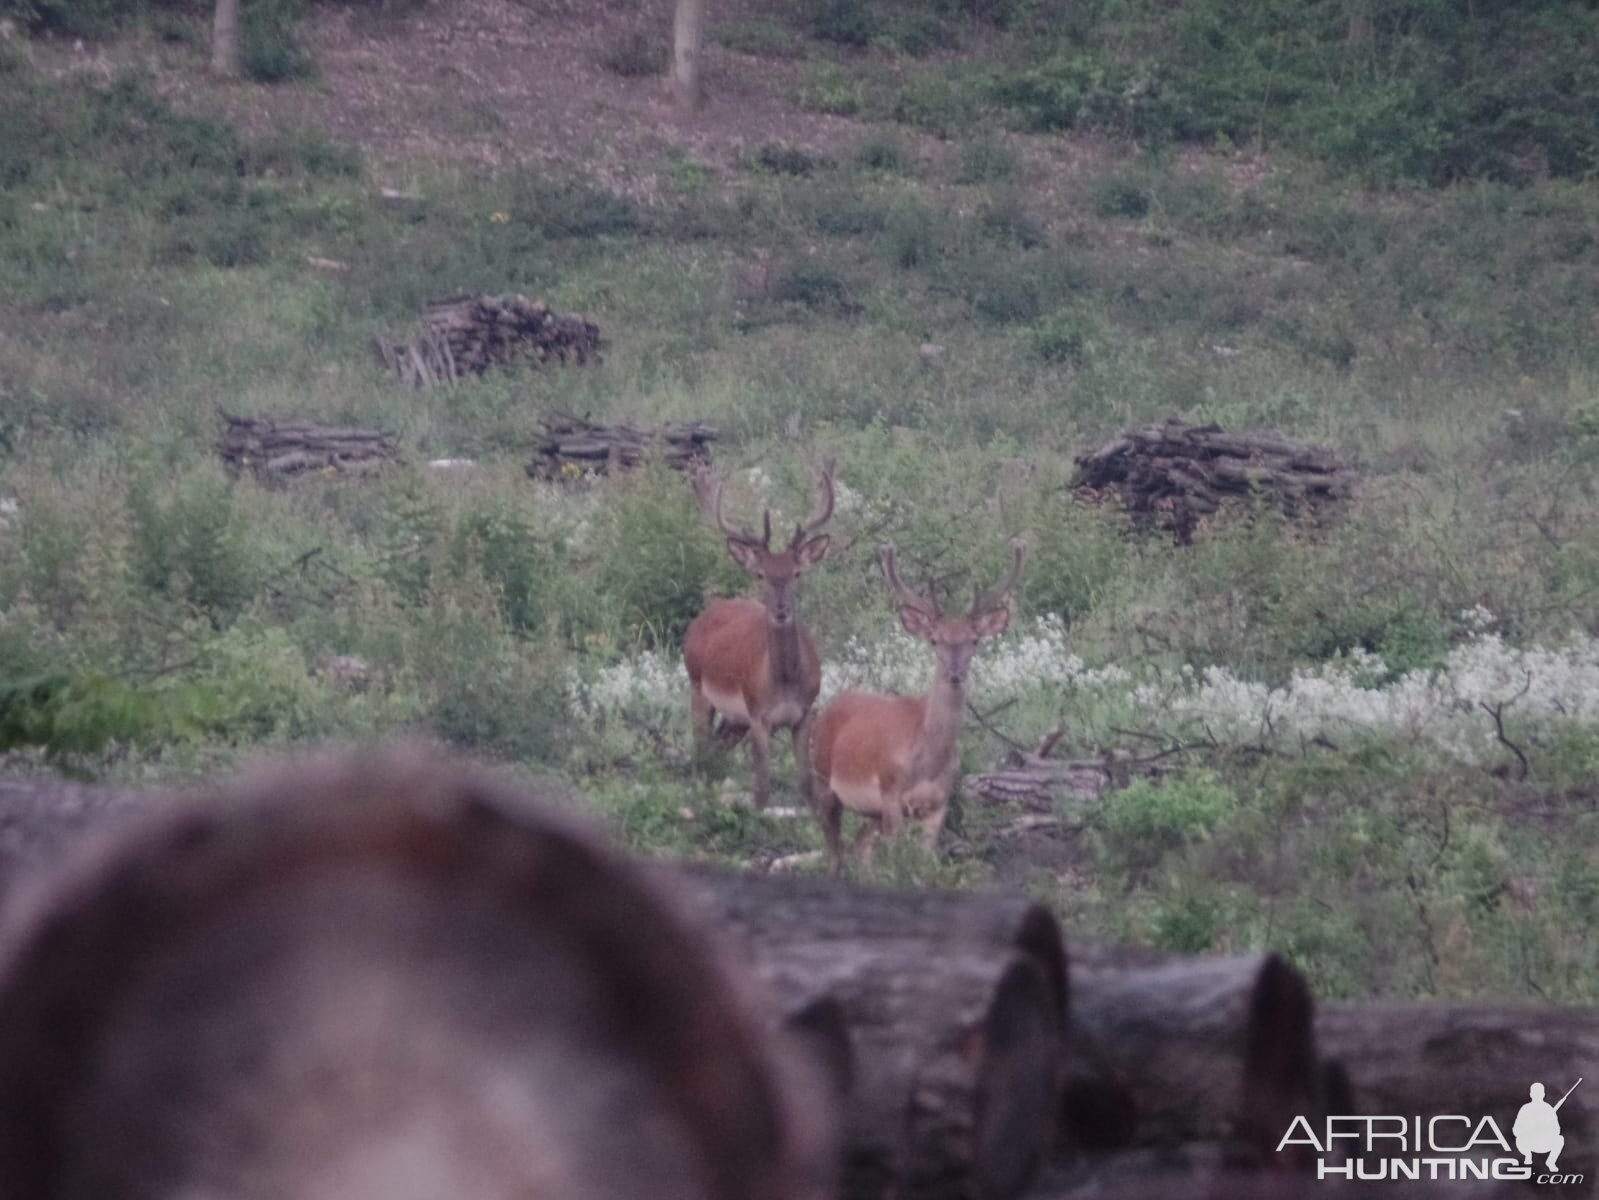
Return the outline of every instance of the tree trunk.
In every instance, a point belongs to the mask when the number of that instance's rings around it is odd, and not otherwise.
[[[691,112],[697,109],[703,101],[703,89],[701,76],[705,7],[706,0],[677,0],[674,21],[674,55],[672,80],[674,96],[679,110]]]
[[[642,872],[563,816],[473,771],[417,753],[282,768],[244,786],[203,792],[142,822],[111,829],[53,873],[49,888],[14,910],[0,962],[0,1162],[7,1200],[77,1195],[113,1200],[175,1195],[392,1197],[550,1195],[586,1200],[647,1196],[820,1200],[831,1191],[830,1115],[820,1087],[770,1035],[757,990]]]
[[[1489,1115],[1513,1145],[1512,1125],[1534,1082],[1545,1085],[1545,1103],[1553,1105],[1580,1076],[1584,1080],[1557,1111],[1565,1146],[1558,1160],[1559,1171],[1585,1174],[1591,1185],[1599,1165],[1599,1008],[1425,1004],[1336,1004],[1323,1006],[1315,1024],[1324,1051],[1344,1061],[1359,1113],[1371,1115],[1468,1115],[1474,1123]],[[1534,1155],[1534,1167],[1542,1165],[1543,1156]]]
[[[1172,959],[1087,946],[1073,954],[1072,1009],[1065,1119],[1073,1142],[1085,1147],[1216,1142],[1226,1146],[1232,1162],[1291,1164],[1274,1153],[1290,1114],[1317,1112],[1321,1080],[1314,1043],[1311,995],[1301,975],[1274,954],[1201,959]]]
[[[240,0],[216,0],[212,35],[211,56],[211,68],[214,74],[226,77],[237,77],[240,69],[239,10]]]
[[[853,1086],[843,1111],[845,1197],[1009,1197],[1025,1189],[1044,1159],[1055,1118],[1060,1077],[1064,961],[1054,920],[1037,905],[1000,898],[855,889],[820,880],[780,879],[690,871],[683,876],[692,906],[739,940],[753,969],[785,1010],[816,997],[834,997],[844,1009],[853,1053]]]

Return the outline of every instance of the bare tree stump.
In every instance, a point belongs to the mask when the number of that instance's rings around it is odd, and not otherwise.
[[[1590,1185],[1599,1171],[1599,1043],[1599,1008],[1390,1003],[1324,1005],[1316,1018],[1317,1035],[1325,1051],[1345,1063],[1359,1113],[1433,1116],[1447,1113],[1492,1118],[1511,1142],[1514,1121],[1534,1082],[1544,1083],[1547,1103],[1553,1105],[1580,1076],[1584,1080],[1559,1109],[1558,1122],[1566,1143],[1558,1159],[1559,1171],[1586,1175]],[[1534,1167],[1543,1164],[1543,1155],[1534,1155]]]
[[[1022,1193],[1044,1160],[1055,1116],[1061,1068],[1065,971],[1057,926],[1042,907],[1004,898],[853,889],[828,881],[690,872],[685,879],[703,913],[739,938],[755,971],[783,1006],[813,996],[833,996],[843,1006],[855,1055],[853,1088],[845,1108],[844,1195],[851,1197],[1007,1197]]]
[[[89,845],[44,891],[16,908],[0,953],[0,1161],[7,1200],[78,1196],[108,1200],[185,1195],[404,1200],[443,1197],[822,1197],[827,1190],[825,1115],[815,1081],[769,1039],[754,991],[665,893],[585,830],[483,775],[420,753],[357,756],[268,772],[242,785],[204,793]]]
[[[1064,1116],[1075,1143],[1087,1147],[1213,1142],[1227,1146],[1232,1162],[1292,1164],[1274,1151],[1286,1127],[1284,1114],[1319,1112],[1321,1075],[1318,1069],[1309,990],[1300,974],[1274,954],[1194,959],[1165,959],[1149,954],[1086,946],[1073,953],[1071,1047]]]

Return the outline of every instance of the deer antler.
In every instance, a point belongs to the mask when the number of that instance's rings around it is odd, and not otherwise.
[[[897,601],[900,605],[912,607],[930,616],[938,616],[938,608],[934,602],[917,594],[901,581],[897,571],[897,551],[891,543],[879,547],[879,558],[886,579],[894,593]]]
[[[1026,556],[1027,548],[1025,541],[1020,536],[1011,538],[1009,543],[1013,554],[1013,560],[1005,577],[997,584],[986,591],[977,591],[971,611],[974,616],[984,612],[1003,607],[1009,594],[1017,582]]]
[[[835,490],[833,477],[836,464],[833,458],[825,458],[813,470],[819,494],[817,500],[808,517],[797,527],[790,545],[791,550],[796,548],[830,519],[834,509]]]
[[[747,544],[764,548],[770,544],[770,511],[766,510],[763,517],[764,536],[759,536],[748,530],[728,524],[722,514],[723,479],[705,464],[698,464],[691,473],[691,480],[697,501],[703,513],[725,537]]]

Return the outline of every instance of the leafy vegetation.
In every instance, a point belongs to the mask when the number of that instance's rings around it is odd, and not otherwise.
[[[627,179],[543,163],[480,171],[377,159],[292,122],[235,127],[199,99],[177,106],[147,77],[88,78],[34,68],[26,51],[0,53],[0,749],[95,774],[172,775],[217,768],[255,747],[428,729],[474,751],[566,776],[638,848],[758,862],[819,849],[818,830],[733,803],[748,781],[744,752],[693,757],[677,645],[703,599],[749,587],[670,471],[534,485],[523,470],[540,415],[567,410],[648,423],[698,417],[716,424],[733,519],[796,520],[817,454],[839,458],[835,548],[800,600],[828,662],[828,685],[922,686],[928,654],[895,633],[872,552],[891,538],[909,575],[961,598],[998,571],[1010,533],[1032,545],[1012,632],[978,659],[963,765],[977,771],[1066,722],[1060,755],[1160,754],[1158,772],[1018,831],[1015,812],[964,802],[935,861],[908,839],[882,848],[872,875],[903,882],[1019,881],[1054,903],[1075,929],[1188,951],[1274,945],[1308,968],[1322,994],[1480,994],[1590,1001],[1597,995],[1599,600],[1599,204],[1592,191],[1586,9],[1549,2],[1508,10],[1427,0],[1365,13],[1359,4],[1216,5],[819,2],[749,14],[720,40],[788,70],[799,101],[871,122],[840,147],[756,140],[727,164],[677,145]],[[1130,425],[1174,415],[1323,441],[1358,467],[1360,495],[1320,523],[1290,522],[1261,505],[1206,521],[1188,547],[1136,533],[1113,499],[1072,489],[1073,456]],[[372,334],[409,328],[425,300],[456,286],[531,293],[595,318],[612,344],[603,363],[402,392],[369,363]],[[394,429],[409,463],[375,479],[310,478],[281,491],[224,472],[213,457],[217,407]],[[105,30],[109,7],[0,0],[37,28]],[[383,204],[371,177],[414,179],[415,202]],[[796,799],[786,742],[775,751],[780,803]],[[195,8],[145,6],[125,19],[198,19]],[[1068,146],[1057,131],[1085,126],[1101,136]]]

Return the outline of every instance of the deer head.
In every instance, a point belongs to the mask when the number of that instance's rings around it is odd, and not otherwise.
[[[824,559],[831,542],[830,536],[816,532],[831,518],[834,505],[833,460],[827,458],[814,469],[818,497],[808,517],[796,527],[785,548],[773,550],[771,509],[763,510],[761,535],[729,524],[722,514],[723,481],[707,467],[698,467],[693,476],[694,491],[702,511],[724,537],[731,557],[760,581],[762,601],[773,623],[782,627],[794,622],[794,596],[797,579]]]
[[[891,544],[880,547],[880,560],[885,577],[893,592],[901,624],[908,633],[932,644],[937,658],[940,675],[956,687],[964,686],[978,644],[981,640],[1002,634],[1010,621],[1009,595],[1019,577],[1026,555],[1026,544],[1018,537],[1010,540],[1013,557],[1009,571],[998,583],[986,590],[978,589],[969,610],[959,614],[944,613],[933,600],[912,590],[898,577],[895,547]]]

